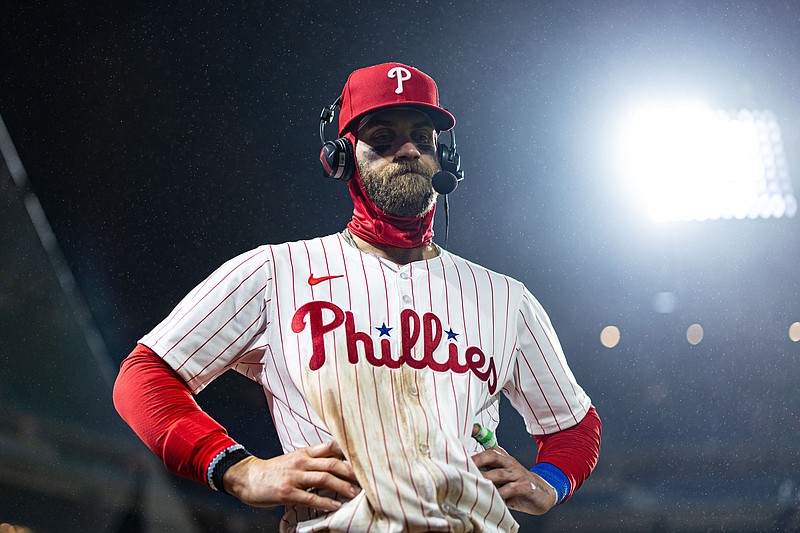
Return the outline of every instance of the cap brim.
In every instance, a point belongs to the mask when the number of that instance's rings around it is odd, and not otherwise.
[[[436,130],[440,132],[447,131],[453,128],[456,122],[454,117],[450,112],[445,109],[422,102],[405,102],[373,107],[367,110],[350,120],[348,124],[342,131],[347,131],[356,129],[359,122],[365,116],[393,108],[409,108],[416,109],[425,114],[430,118]]]
[[[430,117],[433,123],[434,127],[437,131],[447,131],[453,128],[455,124],[455,118],[450,112],[442,108],[425,104],[417,104],[409,103],[410,107],[415,107],[419,109]]]

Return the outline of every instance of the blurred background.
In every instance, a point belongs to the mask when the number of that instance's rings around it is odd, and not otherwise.
[[[800,475],[800,342],[800,219],[795,215],[800,156],[800,3],[783,1],[693,2],[590,1],[578,2],[343,2],[298,0],[290,3],[245,1],[231,2],[3,2],[0,6],[0,149],[0,522],[38,531],[139,531],[235,532],[276,531],[280,509],[255,510],[168,473],[112,410],[111,389],[119,363],[192,287],[226,259],[256,246],[333,233],[348,223],[351,205],[344,185],[320,177],[318,112],[336,99],[352,69],[394,60],[417,66],[438,81],[442,104],[453,112],[466,179],[451,196],[449,250],[523,281],[548,310],[578,380],[588,392],[604,421],[603,450],[595,473],[570,502],[539,518],[516,514],[525,531],[797,531]],[[252,451],[266,456],[280,451],[260,387],[230,372],[198,396],[198,401]],[[498,439],[524,463],[534,463],[536,446],[506,403]],[[756,194],[734,205],[703,208],[734,190]],[[723,138],[749,139],[722,149],[706,141],[724,129]],[[445,230],[440,204],[435,228],[441,245]]]

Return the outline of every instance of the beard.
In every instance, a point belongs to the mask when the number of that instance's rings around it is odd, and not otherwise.
[[[365,192],[377,207],[387,214],[400,217],[413,218],[420,217],[426,214],[434,205],[438,194],[432,189],[431,178],[439,169],[438,162],[434,159],[429,163],[420,159],[415,161],[408,161],[393,163],[376,170],[368,161],[363,164],[358,160],[358,166]]]

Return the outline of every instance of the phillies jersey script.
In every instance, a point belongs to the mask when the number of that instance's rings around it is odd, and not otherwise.
[[[288,505],[281,531],[399,532],[404,531],[515,532],[519,528],[493,484],[484,478],[470,457],[483,449],[471,436],[473,422],[495,431],[499,422],[499,392],[503,392],[523,418],[530,434],[547,434],[577,425],[591,405],[570,371],[555,333],[543,309],[522,284],[442,250],[436,258],[401,266],[356,249],[341,233],[312,240],[258,247],[229,261],[193,290],[159,326],[139,341],[155,351],[178,372],[196,394],[227,369],[234,369],[262,385],[285,453],[335,438],[355,470],[362,492],[333,513]]]

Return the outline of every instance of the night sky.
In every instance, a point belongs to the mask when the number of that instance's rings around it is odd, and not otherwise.
[[[456,116],[458,146],[467,178],[451,196],[450,250],[524,282],[548,310],[576,375],[605,419],[604,455],[613,459],[645,444],[659,443],[668,457],[682,449],[756,448],[771,454],[798,432],[796,381],[800,348],[786,338],[788,325],[800,319],[799,277],[800,231],[797,218],[656,225],[631,200],[614,167],[619,118],[641,103],[701,100],[718,109],[772,109],[780,123],[796,194],[800,187],[800,6],[795,2],[380,2],[322,2],[261,3],[80,2],[76,3],[6,2],[0,10],[0,110],[27,173],[108,348],[114,366],[194,286],[226,259],[256,246],[333,233],[348,223],[351,204],[344,185],[320,177],[318,121],[320,109],[334,102],[352,69],[395,60],[421,68],[438,82],[442,104]],[[202,394],[209,409],[265,450],[275,442],[259,388],[228,377]],[[677,292],[681,302],[676,314],[658,315],[650,308],[654,293]],[[599,345],[599,331],[610,323],[624,330],[620,347],[611,351]],[[695,321],[706,329],[705,343],[690,348],[683,331]],[[435,240],[444,242],[443,208],[438,206]],[[613,464],[600,465],[598,472],[614,473]],[[776,490],[771,477],[763,490]]]

